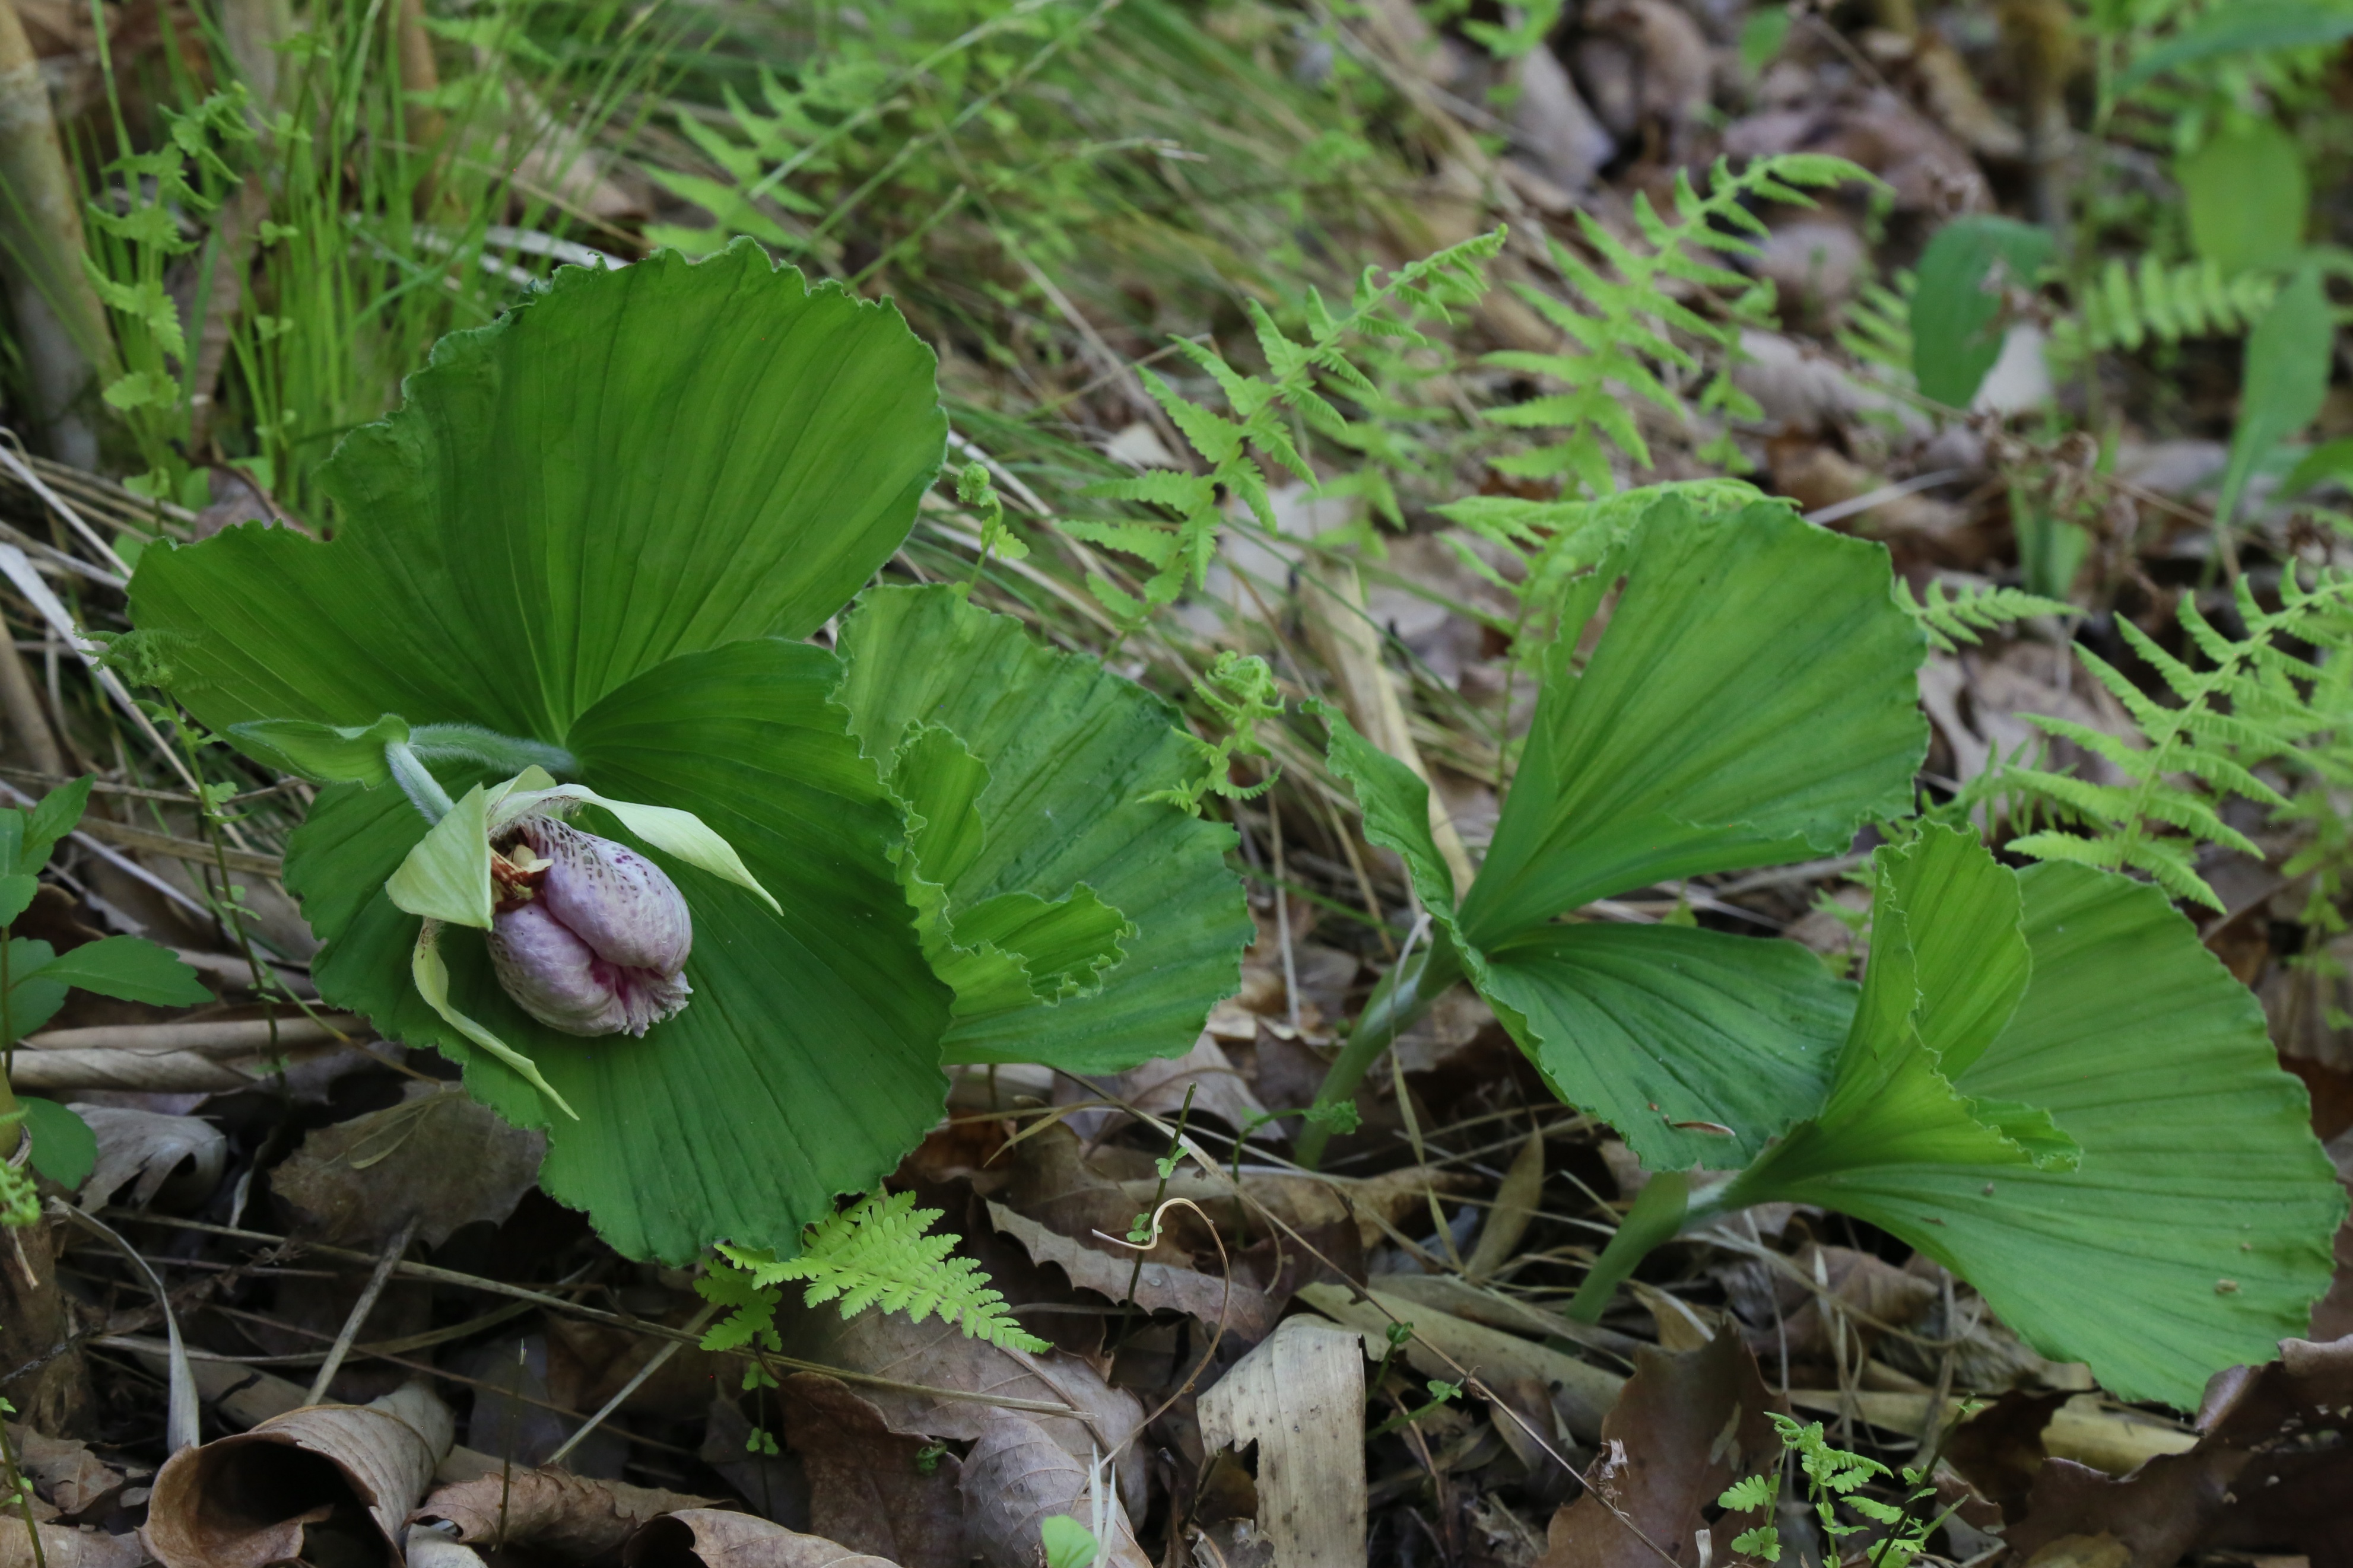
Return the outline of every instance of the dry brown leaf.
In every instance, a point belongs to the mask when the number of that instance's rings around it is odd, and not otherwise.
[[[1133,1300],[1146,1310],[1184,1311],[1210,1325],[1222,1321],[1229,1331],[1253,1342],[1265,1337],[1282,1313],[1282,1303],[1247,1284],[1157,1262],[1137,1262],[1140,1252],[1121,1256],[1062,1235],[992,1202],[987,1208],[995,1229],[1014,1238],[1035,1262],[1060,1267],[1074,1286],[1103,1296],[1114,1303],[1130,1299],[1130,1279],[1134,1280]]]
[[[1544,1133],[1539,1128],[1526,1138],[1500,1185],[1493,1206],[1488,1212],[1463,1272],[1472,1281],[1485,1279],[1508,1261],[1541,1205],[1545,1171]]]
[[[1781,1446],[1767,1414],[1773,1402],[1752,1355],[1734,1333],[1721,1332],[1696,1349],[1673,1353],[1646,1349],[1637,1353],[1636,1369],[1602,1425],[1603,1458],[1588,1473],[1595,1489],[1554,1514],[1541,1568],[1656,1568],[1659,1559],[1643,1537],[1681,1563],[1695,1564],[1730,1556],[1729,1543],[1742,1530],[1764,1521],[1760,1512],[1726,1515],[1709,1526],[1708,1512],[1725,1489],[1742,1477],[1767,1472],[1776,1463]],[[1714,1531],[1709,1549],[1701,1549],[1694,1537],[1704,1526]]]
[[[67,1518],[80,1514],[111,1496],[126,1483],[126,1473],[106,1463],[81,1440],[47,1436],[26,1426],[11,1424],[7,1432],[22,1474],[34,1481],[37,1494]]]
[[[138,1532],[113,1535],[90,1528],[52,1523],[37,1524],[45,1568],[132,1568],[153,1560]],[[36,1568],[36,1557],[21,1520],[10,1516],[0,1523],[0,1568]]]
[[[1120,1451],[1120,1492],[1124,1503],[1140,1512],[1146,1499],[1145,1457],[1129,1438],[1143,1421],[1144,1406],[1133,1394],[1111,1387],[1086,1362],[1060,1352],[1040,1355],[995,1347],[933,1320],[917,1325],[902,1313],[866,1312],[845,1321],[830,1307],[797,1308],[789,1296],[777,1316],[788,1352],[805,1359],[905,1384],[1023,1400],[1066,1404],[1080,1413],[1076,1416],[1030,1415],[1066,1452],[1083,1460],[1089,1454]],[[879,1408],[893,1432],[961,1441],[978,1439],[995,1405],[863,1384],[858,1392]]]
[[[887,1559],[859,1553],[823,1537],[797,1532],[751,1515],[702,1509],[683,1510],[649,1522],[632,1536],[622,1553],[622,1568],[899,1568]]]
[[[1000,1191],[981,1190],[1018,1212],[1066,1236],[1084,1236],[1099,1229],[1113,1235],[1124,1235],[1138,1212],[1138,1202],[1122,1182],[1089,1163],[1081,1137],[1070,1126],[1058,1123],[1020,1141],[997,1161],[991,1171],[1009,1166],[1009,1178]],[[1193,1243],[1213,1252],[1203,1221],[1179,1211],[1146,1258],[1177,1267],[1191,1267]],[[1103,1151],[1101,1157],[1109,1158],[1127,1151]],[[1137,1164],[1149,1171],[1149,1159],[1139,1157]]]
[[[439,1247],[458,1226],[477,1220],[501,1223],[536,1180],[545,1135],[514,1129],[455,1085],[417,1086],[397,1105],[309,1133],[296,1152],[272,1173],[272,1190],[302,1215],[316,1233],[334,1241],[382,1243],[413,1218],[421,1222],[418,1233],[428,1246]]]
[[[1847,300],[1860,284],[1873,278],[1874,265],[1870,244],[1855,226],[1835,213],[1823,212],[1787,218],[1775,224],[1754,261],[1757,271],[1778,288],[1786,314],[1797,315],[1801,310],[1819,312]]]
[[[691,1420],[705,1409],[716,1377],[731,1373],[723,1357],[694,1345],[671,1345],[613,1326],[550,1315],[545,1323],[548,1349],[546,1397],[570,1410],[597,1410],[643,1372],[649,1359],[669,1350],[660,1365],[631,1389],[620,1411],[662,1421]],[[641,1308],[643,1317],[676,1329],[691,1318],[692,1298],[681,1296],[665,1310]]]
[[[1836,518],[1841,529],[1898,543],[1941,564],[1955,565],[1983,558],[1967,510],[1924,493],[1898,494],[1862,512]],[[1801,437],[1783,437],[1767,444],[1774,488],[1810,513],[1858,500],[1889,486],[1889,479],[1826,444]]]
[[[928,1469],[923,1465],[923,1439],[892,1433],[878,1407],[836,1379],[810,1373],[786,1377],[778,1392],[785,1440],[807,1471],[810,1499],[809,1522],[817,1534],[911,1568],[962,1568],[966,1562],[960,1485],[961,1463],[955,1456],[933,1453]]]
[[[712,1500],[545,1468],[516,1469],[510,1479],[497,1472],[438,1489],[407,1517],[415,1524],[438,1527],[461,1544],[483,1544],[498,1540],[503,1513],[506,1543],[527,1547],[561,1561],[580,1561],[613,1551],[647,1521],[678,1510],[702,1508]]]
[[[2306,1554],[2316,1568],[2353,1562],[2353,1451],[2341,1439],[2345,1410],[2353,1405],[2353,1335],[2332,1342],[2284,1341],[2278,1362],[2221,1373],[2210,1385],[2199,1422],[2202,1436],[2189,1453],[2158,1457],[2119,1479],[2059,1458],[2047,1461],[2034,1480],[2026,1515],[2004,1534],[2021,1558],[2056,1549],[2066,1537],[2108,1534],[2125,1545],[2130,1568],[2165,1568],[2188,1552],[2222,1550]]]
[[[1518,93],[1511,107],[1516,149],[1513,163],[1524,158],[1533,171],[1567,197],[1590,188],[1600,168],[1616,153],[1616,142],[1584,101],[1557,56],[1549,47],[1533,49],[1513,64]]]
[[[1991,158],[2012,161],[2025,154],[2025,137],[2018,128],[2000,117],[1987,100],[1959,54],[1933,31],[1923,31],[1916,39],[1911,63],[1928,110],[1941,124],[1977,153]]]
[[[1769,1345],[1777,1354],[1785,1338],[1791,1361],[1842,1364],[1831,1334],[1833,1320],[1846,1335],[1842,1365],[1859,1366],[1875,1351],[1883,1328],[1908,1329],[1918,1323],[1941,1295],[1936,1284],[1865,1252],[1810,1243],[1789,1260],[1797,1275],[1814,1283],[1812,1288],[1777,1269],[1773,1279],[1782,1307],[1782,1327],[1768,1324],[1750,1328],[1749,1345],[1762,1354]]]
[[[1428,1194],[1454,1194],[1476,1187],[1479,1179],[1466,1172],[1410,1165],[1370,1178],[1350,1179],[1312,1173],[1284,1174],[1245,1172],[1241,1184],[1249,1198],[1296,1230],[1311,1234],[1347,1220],[1356,1226],[1363,1247],[1377,1246],[1385,1236],[1381,1219],[1392,1226],[1428,1225]],[[1212,1175],[1188,1166],[1178,1170],[1166,1184],[1165,1197],[1184,1197],[1198,1205],[1225,1227],[1246,1226],[1254,1237],[1266,1229],[1265,1220],[1234,1194],[1229,1177]],[[1157,1180],[1138,1180],[1119,1184],[1127,1220],[1145,1208],[1161,1189]]]
[[[961,1471],[968,1543],[990,1568],[1035,1568],[1041,1559],[1039,1521],[1053,1516],[1071,1516],[1084,1523],[1092,1518],[1088,1459],[1073,1456],[1029,1416],[1014,1410],[989,1409]],[[1150,1560],[1136,1542],[1124,1509],[1113,1499],[1112,1527],[1096,1561],[1099,1568],[1150,1568]]]
[[[1618,1374],[1515,1336],[1377,1289],[1358,1294],[1345,1285],[1317,1284],[1301,1288],[1297,1299],[1317,1311],[1366,1335],[1366,1348],[1384,1343],[1391,1321],[1410,1322],[1416,1331],[1405,1349],[1409,1363],[1427,1377],[1453,1380],[1466,1371],[1497,1384],[1530,1378],[1546,1392],[1571,1433],[1585,1442],[1597,1436],[1625,1380]]]
[[[1208,1112],[1235,1130],[1251,1126],[1266,1110],[1247,1081],[1241,1077],[1212,1035],[1205,1032],[1185,1056],[1150,1060],[1119,1076],[1120,1097],[1146,1113],[1174,1118],[1180,1111],[1191,1089],[1195,1112]],[[1257,1127],[1250,1136],[1270,1141],[1279,1135],[1270,1127]]]
[[[1705,106],[1712,76],[1712,57],[1705,37],[1688,15],[1665,0],[1607,0],[1584,8],[1583,21],[1588,31],[1577,54],[1579,72],[1600,121],[1621,138],[1635,134],[1646,118],[1662,121],[1672,135],[1685,129]]]
[[[142,1110],[75,1102],[69,1106],[90,1128],[97,1144],[96,1163],[81,1189],[81,1206],[91,1213],[108,1205],[123,1186],[135,1181],[129,1203],[143,1209],[170,1184],[169,1207],[183,1208],[199,1205],[218,1185],[226,1165],[228,1142],[219,1130],[199,1118],[165,1115]]]
[[[1257,1522],[1285,1568],[1359,1568],[1365,1560],[1367,1496],[1364,1455],[1365,1363],[1360,1334],[1304,1316],[1289,1319],[1199,1397],[1197,1408],[1203,1446],[1210,1449],[1257,1447]]]
[[[183,1450],[169,1459],[156,1477],[146,1531],[149,1546],[167,1568],[252,1568],[316,1552],[305,1544],[306,1531],[316,1526],[359,1540],[372,1534],[392,1551],[401,1525],[453,1443],[453,1419],[446,1405],[422,1383],[413,1383],[365,1406],[312,1405],[273,1417],[248,1432]]]

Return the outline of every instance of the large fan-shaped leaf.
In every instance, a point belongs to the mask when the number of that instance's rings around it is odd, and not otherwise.
[[[1902,811],[1926,736],[1913,694],[1923,637],[1893,601],[1884,549],[1814,529],[1778,504],[1709,518],[1678,497],[1653,506],[1577,592],[1564,619],[1566,647],[1614,585],[1624,586],[1582,675],[1556,661],[1492,849],[1457,914],[1455,889],[1428,837],[1426,785],[1329,712],[1332,766],[1355,787],[1372,840],[1397,850],[1460,963],[1563,1097],[1609,1121],[1652,1169],[1736,1165],[1820,1104],[1853,1005],[1852,991],[1795,945],[1708,931],[1550,923],[1586,901],[1655,879],[1844,847],[1862,820]]]
[[[496,984],[480,936],[451,928],[442,937],[456,1006],[533,1059],[580,1119],[551,1118],[537,1092],[509,1068],[472,1048],[416,994],[408,968],[419,921],[395,909],[381,887],[427,827],[396,788],[331,787],[290,843],[286,880],[328,947],[315,969],[323,994],[371,1016],[389,1036],[435,1047],[465,1064],[468,1088],[513,1122],[549,1129],[542,1181],[553,1196],[585,1209],[622,1252],[681,1262],[720,1237],[792,1252],[801,1227],[830,1211],[836,1194],[870,1190],[938,1116],[945,1087],[937,1058],[949,995],[924,963],[889,860],[900,818],[828,695],[841,675],[836,659],[810,646],[758,639],[675,658],[618,689],[580,717],[568,734],[584,782],[605,795],[690,810],[726,839],[783,908],[774,914],[753,895],[638,843],[682,889],[695,917],[689,1006],[643,1037],[571,1037],[533,1022]],[[593,830],[630,842],[617,820],[590,812]]]
[[[396,414],[348,437],[322,476],[343,512],[331,543],[249,525],[195,546],[147,552],[131,586],[136,625],[168,645],[176,696],[216,731],[249,721],[262,760],[320,727],[475,726],[575,756],[573,776],[610,797],[692,812],[732,844],[785,911],[662,856],[696,917],[690,1007],[641,1039],[555,1036],[522,1015],[490,977],[480,938],[453,930],[442,939],[456,1007],[533,1058],[582,1121],[553,1127],[543,1180],[553,1194],[583,1206],[622,1250],[681,1260],[716,1237],[787,1248],[838,1193],[871,1186],[937,1112],[947,994],[928,969],[891,866],[902,819],[828,698],[840,667],[823,651],[759,639],[805,637],[828,618],[902,539],[945,439],[928,353],[891,309],[805,283],[745,244],[701,264],[661,254],[624,271],[560,270],[548,290],[488,328],[444,340]],[[471,1050],[415,993],[408,961],[417,927],[381,890],[425,826],[395,788],[330,788],[290,847],[288,879],[327,947],[317,972],[326,999],[369,1013],[390,1037],[433,1044],[467,1064],[470,1086],[514,1121],[544,1122],[541,1099],[508,1068]],[[440,770],[456,794],[491,776],[468,763]]]
[[[1836,1189],[1853,1167],[1905,1163],[2023,1166],[2038,1163],[2073,1165],[2074,1150],[2047,1127],[2047,1117],[2015,1107],[1982,1107],[1964,1096],[1952,1081],[1956,1065],[1977,1059],[2010,1019],[2030,976],[2029,945],[2021,929],[2017,880],[1968,833],[1929,825],[1910,844],[1883,847],[1873,857],[1874,895],[1871,946],[1863,985],[1822,1108],[1782,1137],[1740,1176],[1734,1191],[1780,1190],[1818,1182]],[[2031,1145],[2013,1133],[2031,1129]]]
[[[1089,658],[1060,653],[1035,643],[1017,620],[972,606],[945,587],[872,589],[843,624],[840,647],[849,671],[841,693],[868,756],[903,773],[900,793],[913,802],[932,791],[916,874],[944,889],[944,915],[958,946],[1019,954],[1033,993],[1020,997],[999,984],[961,986],[946,1059],[1043,1061],[1078,1072],[1110,1071],[1191,1047],[1213,1003],[1232,992],[1251,929],[1239,880],[1225,863],[1232,831],[1143,796],[1182,782],[1192,763],[1174,708]],[[927,736],[950,734],[987,773],[976,796],[963,765]],[[955,784],[976,820],[934,844]],[[931,757],[904,751],[914,739]]]
[[[1862,821],[1905,811],[1927,734],[1916,704],[1915,672],[1926,648],[1922,632],[1894,603],[1886,550],[1808,525],[1784,505],[1762,504],[1711,518],[1672,500],[1652,510],[1643,525],[1589,577],[1563,619],[1561,646],[1486,861],[1461,909],[1463,931],[1482,947],[1594,900],[1659,880],[1842,851]],[[1581,674],[1564,668],[1582,627],[1621,582],[1607,626]]]
[[[1481,988],[1513,1017],[1513,1029],[1559,1095],[1609,1120],[1645,1165],[1654,1170],[1737,1165],[1762,1150],[1769,1136],[1820,1104],[1854,1005],[1854,987],[1831,976],[1814,953],[1793,942],[1699,930],[1597,922],[1542,928],[1485,956]]]
[[[1429,834],[1427,785],[1403,764],[1369,745],[1335,709],[1314,704],[1331,728],[1330,762],[1358,798],[1369,841],[1399,853],[1440,931],[1443,952],[1458,959],[1559,1095],[1610,1121],[1646,1165],[1655,1169],[1736,1165],[1762,1150],[1768,1137],[1820,1105],[1854,1004],[1854,986],[1833,979],[1813,954],[1792,943],[1689,929],[1596,923],[1539,926],[1487,952],[1470,947],[1456,928],[1449,873]]]
[[[619,272],[561,268],[545,292],[488,327],[443,339],[396,414],[346,438],[320,476],[343,513],[332,543],[249,524],[191,548],[149,550],[131,585],[133,622],[170,639],[177,697],[215,731],[261,719],[368,726],[388,712],[416,725],[466,722],[559,744],[573,719],[610,690],[670,656],[757,636],[807,637],[896,549],[938,464],[945,429],[932,384],[933,357],[890,306],[862,303],[832,284],[813,290],[743,242],[700,264],[664,252]]]
[[[2005,1319],[2047,1355],[2088,1361],[2105,1386],[2119,1395],[2193,1406],[2212,1371],[2270,1355],[2279,1338],[2300,1334],[2331,1273],[2330,1241],[2346,1198],[2308,1126],[2304,1089],[2278,1068],[2256,1000],[2226,973],[2158,889],[2083,866],[2048,863],[2019,874],[2032,977],[1999,1033],[1940,1021],[1942,1007],[1986,1014],[1982,993],[1957,984],[1943,996],[1921,986],[1920,1033],[1965,1042],[1944,1052],[1949,1065],[1974,1032],[1991,1037],[1946,1096],[1888,1094],[1868,1110],[1838,1103],[1734,1183],[1722,1203],[1781,1199],[1823,1204],[1881,1225],[1968,1279]],[[1956,927],[1959,945],[1990,945],[1983,911],[1918,887],[1902,916],[1925,946]]]

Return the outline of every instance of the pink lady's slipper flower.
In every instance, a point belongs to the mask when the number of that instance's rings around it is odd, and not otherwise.
[[[686,1007],[692,991],[683,973],[692,945],[691,912],[676,883],[648,858],[622,844],[581,831],[562,819],[582,803],[602,805],[641,839],[676,858],[749,890],[776,908],[729,845],[690,812],[607,799],[580,785],[560,785],[536,766],[489,791],[478,786],[450,805],[385,886],[396,906],[424,918],[411,968],[420,994],[452,1027],[526,1078],[566,1114],[573,1114],[530,1059],[449,1004],[448,969],[437,948],[445,923],[484,930],[494,974],[522,1010],[552,1029],[584,1037],[625,1033],[638,1037]]]
[[[516,824],[512,844],[492,846],[493,922],[487,941],[493,969],[504,990],[533,1017],[563,1033],[583,1036],[627,1033],[636,1037],[685,1007],[691,990],[681,973],[693,942],[691,917],[682,894],[658,867],[620,844],[580,831],[551,817],[532,817]]]

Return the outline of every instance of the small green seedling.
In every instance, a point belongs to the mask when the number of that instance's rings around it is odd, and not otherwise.
[[[1927,1509],[1936,1494],[1920,1469],[1907,1468],[1897,1473],[1875,1460],[1830,1445],[1820,1423],[1802,1424],[1778,1413],[1767,1412],[1786,1445],[1798,1457],[1810,1500],[1824,1536],[1832,1543],[1878,1529],[1887,1532],[1870,1556],[1870,1568],[1905,1568],[1925,1551],[1928,1537],[1942,1520]],[[1764,1513],[1766,1521],[1740,1533],[1731,1543],[1733,1551],[1772,1564],[1780,1562],[1782,1548],[1773,1512],[1779,1493],[1777,1478],[1761,1474],[1742,1479],[1722,1493],[1717,1504],[1730,1511]],[[1889,1475],[1898,1477],[1904,1492],[1901,1503],[1857,1494],[1860,1487]],[[1841,1517],[1841,1508],[1861,1520]]]
[[[16,937],[14,928],[39,893],[39,876],[58,844],[79,826],[93,782],[86,776],[56,788],[31,808],[0,808],[0,1050],[11,1066],[18,1040],[49,1022],[72,989],[163,1006],[192,1006],[215,1000],[195,971],[164,947],[132,935],[107,937],[60,954],[46,941]],[[18,1097],[0,1079],[0,1162],[16,1153],[24,1131],[31,1132],[31,1168],[70,1189],[87,1177],[95,1160],[95,1142],[87,1125],[65,1107],[45,1100]],[[11,1163],[0,1170],[0,1223],[23,1226],[38,1217],[38,1204],[28,1176]]]
[[[1097,1536],[1085,1525],[1070,1516],[1052,1516],[1040,1521],[1040,1542],[1043,1549],[1045,1568],[1090,1568],[1098,1559],[1101,1548]]]

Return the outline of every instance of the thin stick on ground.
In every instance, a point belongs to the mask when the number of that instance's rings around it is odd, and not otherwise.
[[[312,1381],[304,1403],[315,1405],[323,1400],[328,1388],[350,1352],[360,1329],[421,1225],[421,1216],[414,1215],[405,1221],[385,1247],[369,1279]]]

